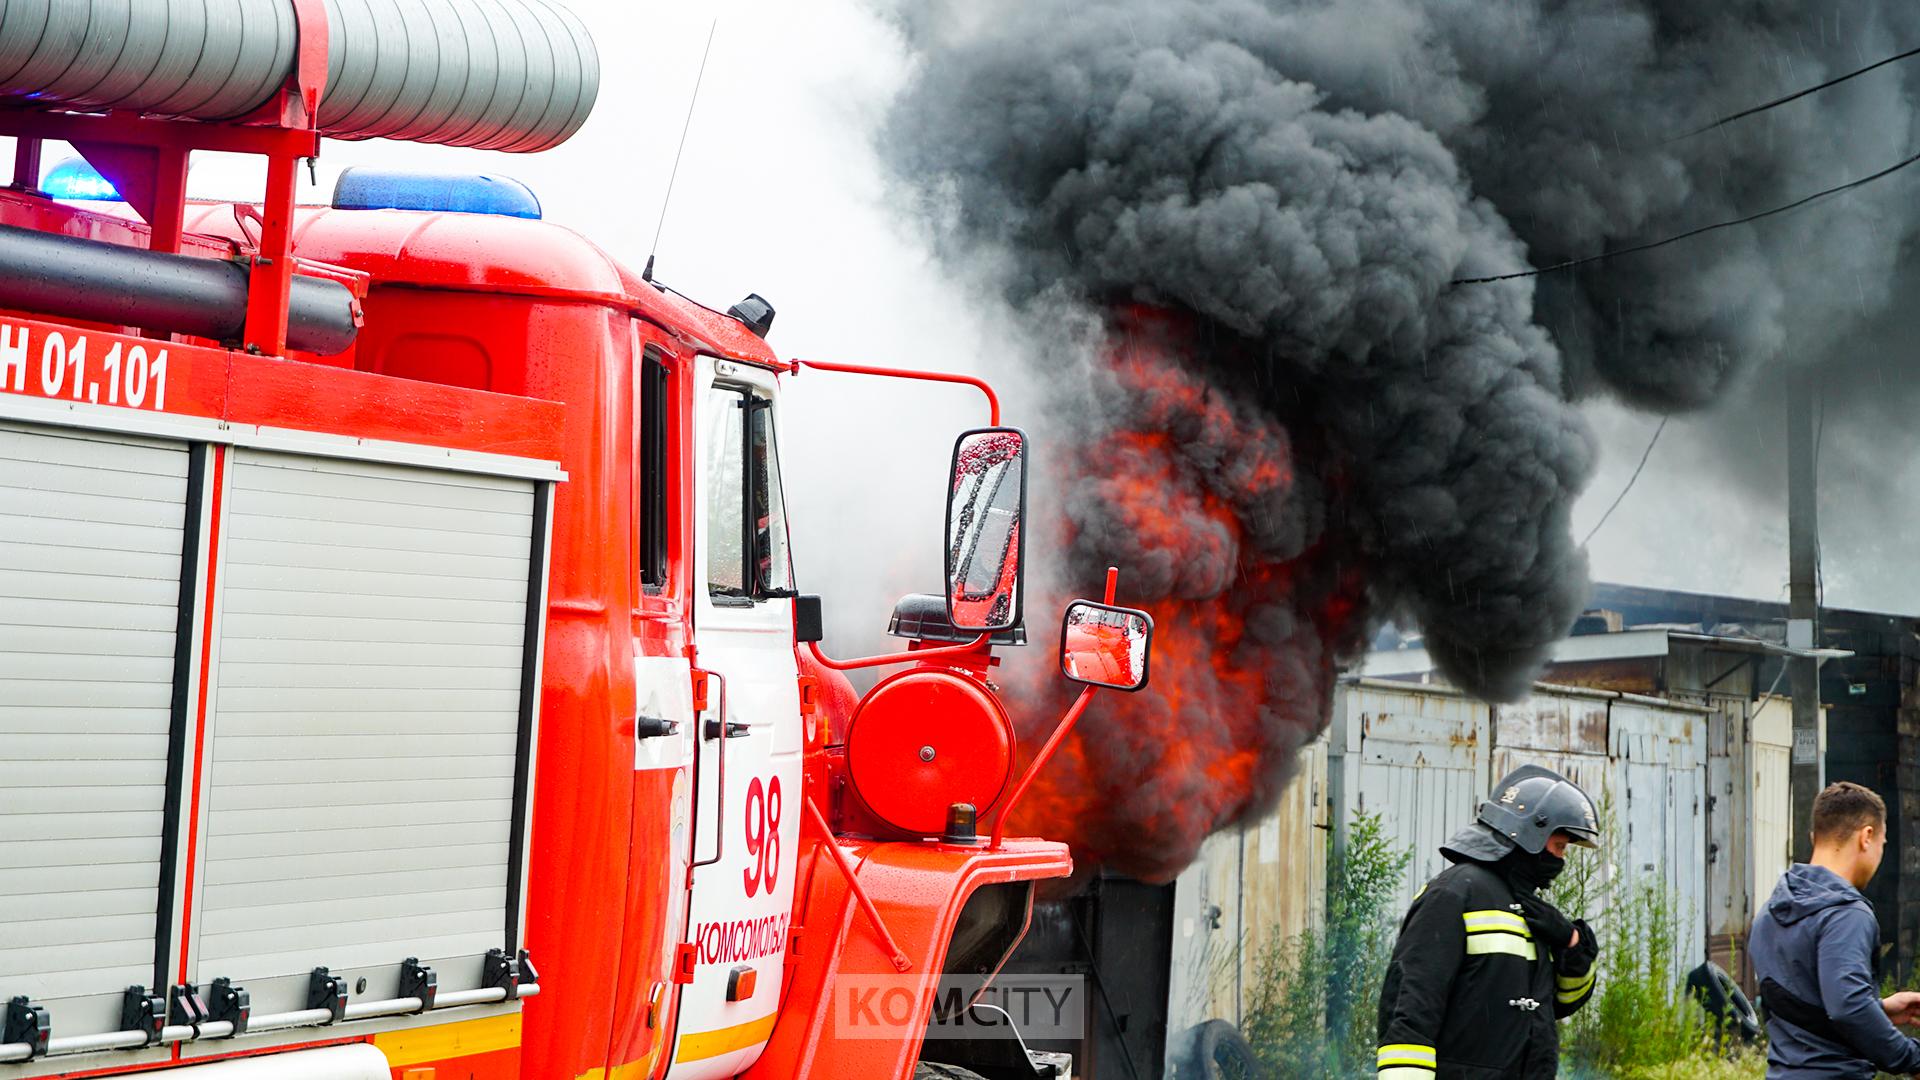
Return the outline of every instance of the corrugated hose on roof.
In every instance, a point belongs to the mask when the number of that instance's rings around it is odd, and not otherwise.
[[[545,150],[566,140],[584,123],[597,95],[599,69],[595,47],[578,17],[550,0],[325,0],[329,39],[327,84],[318,115],[322,134],[342,139],[387,138],[517,152]],[[125,110],[210,121],[238,118],[264,105],[288,77],[298,56],[293,0],[6,0],[0,7],[0,101]]]

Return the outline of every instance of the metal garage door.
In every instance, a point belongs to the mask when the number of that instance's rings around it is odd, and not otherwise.
[[[238,450],[234,457],[220,585],[217,667],[198,971],[243,980],[305,973],[315,963],[340,969],[476,956],[504,944],[535,500],[532,482]],[[478,960],[442,967],[442,989],[478,984]]]
[[[189,462],[187,447],[0,424],[0,1001],[23,993],[43,1003],[77,995],[111,993],[155,980],[156,920]]]
[[[1610,707],[1615,697],[1612,693],[1538,687],[1523,700],[1494,707],[1494,745],[1491,775],[1495,782],[1521,766],[1531,764],[1549,768],[1572,780],[1593,798],[1603,814],[1608,811],[1606,794],[1610,771],[1608,736]]]
[[[1471,817],[1489,789],[1490,708],[1485,704],[1449,689],[1358,680],[1344,682],[1337,688],[1335,746],[1342,789],[1335,809],[1342,823],[1338,835],[1345,837],[1351,810],[1380,815],[1391,839],[1412,854],[1395,906],[1403,910],[1420,888],[1447,865],[1437,851],[1440,844]]]
[[[1610,732],[1616,775],[1610,789],[1625,834],[1615,844],[1617,869],[1630,881],[1652,882],[1669,891],[1680,908],[1676,913],[1680,923],[1674,946],[1674,971],[1683,973],[1705,959],[1706,882],[1704,793],[1707,719],[1704,713],[1666,707],[1660,702],[1624,699],[1612,703]]]

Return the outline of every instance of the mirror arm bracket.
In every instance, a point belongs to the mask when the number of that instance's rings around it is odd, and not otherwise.
[[[827,820],[812,797],[808,795],[803,798],[807,818],[822,835],[821,843],[842,875],[860,908],[867,918],[881,949],[897,972],[905,973],[911,970],[913,965],[891,934],[883,918],[859,880],[856,869],[840,846]]]
[[[1087,707],[1098,687],[1085,686],[1046,742],[1036,754],[1010,795],[997,813],[988,851],[999,850],[1002,845],[1005,829],[1013,809],[1063,742]]]
[[[990,385],[982,379],[969,376],[939,372],[845,364],[797,359],[789,363],[789,373],[796,375],[804,368],[843,373],[970,385],[981,391],[987,399],[990,413],[989,426],[1000,427],[1000,409],[998,397]]]
[[[883,654],[844,661],[832,659],[822,652],[817,642],[806,642],[807,646],[815,660],[827,668],[838,671],[847,671],[887,665],[962,656],[989,649],[990,634],[984,633],[972,641],[961,644]]]
[[[1036,754],[1007,799],[997,812],[988,850],[998,850],[1002,845],[1006,826],[1014,808],[1063,742],[1088,706],[1098,687],[1086,684],[1047,740]],[[1106,572],[1104,594],[1106,604],[1113,605],[1117,591],[1118,567],[1109,565]]]

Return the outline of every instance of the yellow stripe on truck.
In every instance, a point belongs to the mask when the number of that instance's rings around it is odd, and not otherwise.
[[[656,1057],[656,1051],[650,1051],[637,1060],[614,1067],[608,1074],[608,1080],[644,1080],[651,1075]]]
[[[395,1068],[520,1047],[521,1042],[521,1014],[512,1014],[382,1033],[374,1035],[374,1044]]]
[[[760,1019],[722,1029],[685,1035],[680,1038],[675,1057],[676,1062],[697,1061],[756,1046],[768,1039],[775,1025],[776,1015],[771,1014]]]

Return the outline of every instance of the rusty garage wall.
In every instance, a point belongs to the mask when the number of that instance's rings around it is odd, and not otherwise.
[[[1541,684],[1523,701],[1494,707],[1445,686],[1348,677],[1337,687],[1330,731],[1304,749],[1299,770],[1273,812],[1208,839],[1195,863],[1175,883],[1167,1007],[1168,1031],[1180,1032],[1211,1018],[1240,1023],[1254,988],[1261,948],[1315,931],[1324,912],[1327,864],[1358,813],[1377,814],[1412,858],[1394,902],[1401,907],[1444,865],[1437,846],[1471,817],[1498,777],[1522,763],[1540,763],[1570,776],[1596,795],[1610,821],[1607,876],[1614,880],[1653,880],[1673,889],[1686,918],[1673,960],[1682,973],[1706,958],[1715,887],[1708,870],[1708,738],[1712,708],[1634,694]],[[1785,794],[1776,781],[1748,802],[1781,803]],[[1784,804],[1763,822],[1777,831]],[[1741,879],[1738,892],[1746,894],[1756,883]]]
[[[1354,812],[1379,813],[1391,834],[1414,855],[1401,888],[1404,902],[1446,864],[1436,850],[1445,837],[1470,819],[1496,779],[1522,764],[1539,763],[1569,775],[1594,795],[1610,822],[1608,879],[1664,882],[1674,893],[1686,928],[1675,944],[1675,962],[1687,970],[1706,957],[1706,925],[1710,902],[1705,864],[1707,709],[1637,695],[1540,684],[1528,698],[1510,705],[1490,706],[1450,688],[1350,678],[1336,690],[1330,771],[1337,844]]]
[[[1174,882],[1173,955],[1168,987],[1168,1029],[1178,1033],[1208,1019],[1224,1019],[1240,1025],[1250,1000],[1259,954],[1269,946],[1290,941],[1320,925],[1324,913],[1329,823],[1327,789],[1328,742],[1325,734],[1300,749],[1292,778],[1270,814],[1209,836],[1195,863]]]
[[[1404,908],[1423,884],[1447,865],[1436,849],[1449,835],[1467,821],[1490,790],[1494,778],[1490,763],[1492,711],[1487,704],[1454,690],[1372,680],[1343,680],[1336,690],[1330,737],[1329,775],[1336,847],[1344,841],[1354,812],[1380,815],[1393,839],[1412,853],[1396,904]]]

